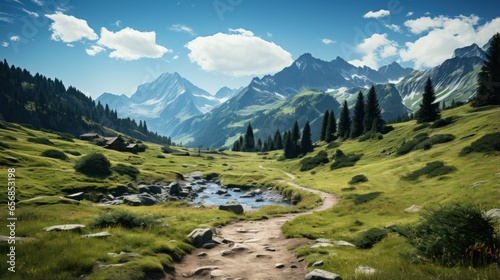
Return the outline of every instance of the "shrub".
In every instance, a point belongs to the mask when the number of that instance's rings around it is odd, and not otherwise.
[[[433,145],[434,144],[439,144],[448,142],[452,141],[456,138],[454,135],[450,134],[435,134],[437,135],[433,135],[430,139]]]
[[[474,151],[472,147],[471,146],[467,146],[465,147],[459,152],[459,156],[464,156],[469,154],[473,152]]]
[[[447,166],[441,161],[435,161],[433,162],[427,163],[425,167],[422,168],[412,172],[406,175],[401,177],[402,180],[411,181],[417,181],[420,176],[427,175],[428,178],[431,178],[441,176],[448,174],[457,170],[455,167],[451,166]]]
[[[422,123],[422,124],[418,126],[413,129],[414,132],[421,130],[430,126],[430,123]]]
[[[430,125],[430,128],[438,128],[446,126],[454,122],[457,117],[448,117],[444,119],[439,119],[435,121],[435,122]]]
[[[78,151],[70,150],[64,150],[65,153],[70,154],[74,156],[79,156],[82,154]]]
[[[368,179],[365,175],[361,174],[357,175],[356,175],[347,183],[351,185],[352,185],[363,182],[367,182],[368,180]]]
[[[59,133],[55,133],[60,136],[57,139],[70,142],[74,142],[74,136],[68,133],[63,133],[57,132]]]
[[[362,156],[362,154],[357,155],[355,154],[347,155],[343,153],[339,148],[336,152],[335,157],[334,156],[335,161],[331,164],[330,169],[333,170],[345,167],[349,167],[354,166],[357,161],[359,161]]]
[[[117,165],[112,167],[112,170],[116,172],[121,175],[127,175],[131,177],[132,179],[136,179],[138,174],[141,172],[136,168],[136,167],[128,165],[121,164],[117,164]]]
[[[312,157],[303,158],[300,162],[301,166],[299,171],[305,171],[310,170],[322,164],[328,163],[329,162],[327,153],[324,151],[320,151],[316,156]]]
[[[354,186],[350,187],[346,187],[341,189],[341,191],[351,191],[356,190],[356,187],[352,187]]]
[[[41,153],[42,156],[52,158],[63,160],[65,161],[68,160],[68,156],[63,152],[59,150],[51,149],[47,150],[46,150]]]
[[[349,198],[352,198],[355,205],[366,203],[376,198],[382,194],[382,192],[370,192],[372,193],[360,194],[355,194],[350,196]]]
[[[99,215],[89,226],[92,228],[98,228],[115,227],[119,226],[130,229],[140,227],[144,228],[155,224],[155,220],[153,216],[148,216],[140,217],[136,214],[126,211],[112,211],[114,212]]]
[[[413,234],[410,234],[409,240],[416,248],[419,254],[447,266],[463,265],[470,266],[478,266],[485,265],[498,260],[499,253],[498,249],[500,244],[498,238],[495,234],[494,224],[492,218],[486,217],[477,206],[470,204],[454,204],[434,209],[424,211],[422,215],[422,222],[415,229]]]
[[[54,145],[54,143],[50,141],[50,140],[46,138],[41,138],[31,137],[27,139],[28,142],[37,143],[37,144],[52,145],[50,146]]]
[[[364,134],[359,138],[359,140],[357,141],[362,142],[372,139],[377,140],[381,140],[383,139],[383,135],[381,133],[373,132],[369,132]]]
[[[379,242],[387,236],[389,230],[377,228],[372,228],[368,230],[363,232],[360,237],[354,240],[353,242],[356,246],[357,248],[364,249],[368,249],[372,248],[375,244]]]
[[[487,134],[475,141],[470,145],[474,152],[487,152],[500,151],[500,132],[496,132],[498,133]]]
[[[158,158],[162,158],[162,159],[166,158],[163,154],[159,154],[155,157]]]
[[[333,141],[334,142],[330,142],[327,146],[328,149],[331,149],[339,147],[341,144],[337,142]]]
[[[73,168],[78,172],[91,176],[106,176],[111,174],[111,164],[109,160],[101,153],[93,153],[83,157],[76,162]]]

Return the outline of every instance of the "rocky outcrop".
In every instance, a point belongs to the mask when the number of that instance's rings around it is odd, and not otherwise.
[[[209,228],[199,228],[194,230],[187,236],[192,239],[194,247],[201,248],[204,244],[212,241],[213,233],[211,229]]]
[[[229,211],[234,213],[237,214],[243,214],[244,210],[242,205],[240,204],[224,204],[226,205],[221,205],[219,206],[219,210]]]

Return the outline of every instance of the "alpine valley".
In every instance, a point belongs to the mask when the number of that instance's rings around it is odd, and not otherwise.
[[[140,85],[132,96],[103,93],[97,100],[103,104],[107,104],[122,117],[146,120],[150,129],[164,135],[169,135],[175,142],[190,146],[221,147],[229,147],[244,131],[246,124],[251,123],[255,131],[255,137],[265,139],[277,130],[284,131],[292,126],[296,119],[301,127],[309,120],[314,141],[319,138],[322,114],[327,110],[333,109],[337,117],[340,112],[340,104],[346,99],[350,107],[354,106],[358,92],[367,93],[370,86],[374,85],[378,96],[383,118],[387,121],[412,113],[418,109],[426,79],[430,76],[435,87],[437,102],[467,101],[474,95],[480,66],[483,61],[488,43],[483,48],[473,45],[455,50],[451,57],[438,66],[425,70],[417,70],[401,67],[396,61],[377,70],[366,67],[356,67],[339,57],[329,62],[318,59],[307,53],[302,55],[290,65],[274,75],[253,78],[248,86],[238,89],[221,88],[214,96],[194,85],[177,73],[164,73],[152,82]]]

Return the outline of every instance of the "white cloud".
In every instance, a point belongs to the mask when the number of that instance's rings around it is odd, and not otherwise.
[[[390,15],[390,11],[382,9],[380,10],[375,12],[371,11],[367,12],[364,16],[363,14],[363,18],[380,18],[385,17]]]
[[[100,45],[114,50],[108,55],[112,58],[116,58],[126,60],[136,60],[142,58],[158,58],[162,57],[164,53],[171,52],[173,51],[155,43],[156,42],[156,34],[154,31],[150,32],[141,32],[128,27],[125,28],[117,32],[112,32],[103,27],[101,30],[101,38],[96,42]]]
[[[40,0],[32,0],[32,2],[40,6],[43,6],[44,4],[44,2]]]
[[[176,60],[180,57],[177,55],[176,55],[171,59]]]
[[[195,35],[195,33],[193,29],[192,28],[185,25],[179,24],[175,24],[169,27],[170,30],[178,32],[183,32],[187,33],[191,35]]]
[[[65,45],[69,46],[67,47],[74,47],[74,44],[69,43]]]
[[[385,24],[385,28],[386,27],[394,31],[395,32],[401,33],[402,31],[400,26],[395,24]]]
[[[199,65],[203,70],[211,72],[219,72],[234,77],[266,74],[278,71],[291,64],[293,61],[290,53],[274,43],[264,40],[259,37],[254,36],[253,32],[241,28],[239,29],[229,29],[230,34],[218,33],[210,36],[198,37],[186,44],[185,47],[190,50],[189,57],[191,61]]]
[[[390,40],[385,32],[384,34],[373,34],[371,37],[367,38],[360,44],[356,48],[357,52],[363,55],[362,60],[357,59],[348,62],[356,66],[366,66],[370,67],[374,69],[378,69],[379,65],[379,61],[389,58],[398,54],[398,45],[396,41]]]
[[[20,41],[20,36],[16,35],[12,36],[10,38],[11,41]]]
[[[8,23],[13,23],[13,20],[10,18],[6,16],[0,16],[0,21],[2,21]]]
[[[2,47],[8,47],[9,45],[9,43],[7,42],[3,42],[2,45]]]
[[[118,20],[113,24],[117,27],[120,27],[121,21],[122,20]]]
[[[87,49],[86,48],[86,53],[91,56],[94,56],[99,53],[104,51],[106,50],[102,47],[97,45],[92,45],[91,48]]]
[[[23,11],[30,15],[34,17],[39,17],[39,14],[35,12],[30,11],[24,8],[22,8]]]
[[[402,61],[412,61],[415,68],[430,67],[434,67],[450,57],[455,49],[476,43],[482,47],[500,28],[500,17],[494,19],[478,27],[479,19],[476,15],[466,16],[461,15],[453,18],[442,16],[432,18],[428,17],[423,17],[413,20],[409,20],[404,23],[410,30],[413,34],[424,34],[413,42],[407,42],[404,49],[400,50],[400,56]]]
[[[49,29],[53,32],[51,36],[52,40],[57,41],[61,41],[67,43],[78,41],[86,38],[90,40],[95,40],[99,38],[92,28],[89,27],[86,20],[79,19],[75,17],[64,14],[60,12],[56,12],[55,14],[46,14],[45,16],[49,18],[54,21],[51,25]]]
[[[411,11],[407,13],[406,16],[407,17],[411,16],[415,13]]]
[[[336,42],[332,40],[327,38],[324,38],[321,40],[323,44],[327,45],[335,43]]]

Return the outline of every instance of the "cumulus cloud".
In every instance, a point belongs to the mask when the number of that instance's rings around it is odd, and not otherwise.
[[[273,34],[269,32],[267,32],[267,36],[268,38],[272,38],[273,36]]]
[[[335,43],[336,42],[332,40],[327,38],[324,38],[321,40],[323,44],[328,45]]]
[[[182,32],[187,33],[191,35],[195,35],[195,34],[194,30],[190,27],[185,25],[179,24],[175,24],[169,27],[170,30],[178,32]]]
[[[99,53],[104,51],[106,50],[102,47],[97,45],[92,45],[90,48],[86,49],[86,53],[91,56],[94,56]]]
[[[385,24],[386,27],[394,31],[394,32],[398,32],[398,33],[402,32],[401,27],[399,25],[393,24]]]
[[[22,10],[31,16],[35,17],[39,17],[39,14],[35,12],[30,11],[24,8],[22,8]]]
[[[56,12],[55,14],[46,14],[45,16],[54,21],[49,28],[52,32],[51,38],[55,41],[61,41],[67,43],[78,41],[86,38],[90,40],[95,40],[99,38],[92,28],[89,27],[86,20],[80,19],[73,16],[66,15],[60,12]]]
[[[382,34],[374,34],[370,37],[363,40],[363,42],[356,47],[356,51],[362,55],[362,60],[357,59],[348,62],[356,66],[366,66],[370,67],[374,69],[378,69],[380,61],[396,55],[398,54],[398,46],[397,42],[389,39],[386,33]]]
[[[117,21],[116,20],[114,24],[116,27],[120,27],[121,21],[122,20],[118,20]]]
[[[178,60],[179,56],[177,55],[176,55],[171,59],[176,60]]]
[[[479,17],[474,15],[468,16],[461,15],[453,18],[443,16],[433,17],[423,17],[413,20],[408,20],[404,24],[411,32],[422,36],[413,42],[409,42],[405,43],[405,47],[399,53],[402,61],[412,61],[415,68],[430,67],[434,67],[450,57],[455,49],[476,43],[481,46],[485,44],[500,28],[500,17],[494,19],[479,26]]]
[[[8,47],[9,45],[9,43],[7,42],[3,42],[2,45],[2,47]]]
[[[390,15],[390,11],[382,9],[380,10],[375,12],[371,11],[367,12],[364,16],[363,14],[363,18],[380,18],[385,17]]]
[[[20,41],[20,36],[16,35],[12,36],[10,38],[11,41]]]
[[[98,45],[113,49],[109,56],[112,58],[116,58],[126,60],[136,60],[142,58],[158,58],[162,57],[164,53],[171,52],[173,51],[155,43],[156,42],[156,34],[154,31],[150,32],[141,32],[128,27],[125,28],[117,32],[110,31],[103,27],[101,30],[101,37],[97,42]]]
[[[407,13],[406,16],[407,17],[411,16],[415,13],[411,11]]]
[[[266,74],[278,71],[285,67],[290,65],[293,61],[290,53],[274,43],[264,40],[259,37],[254,36],[253,32],[241,28],[237,29],[230,29],[229,34],[221,33],[220,32],[210,36],[198,37],[186,44],[185,47],[190,50],[189,57],[192,62],[198,64],[204,71],[223,73],[227,75],[235,77]]]

